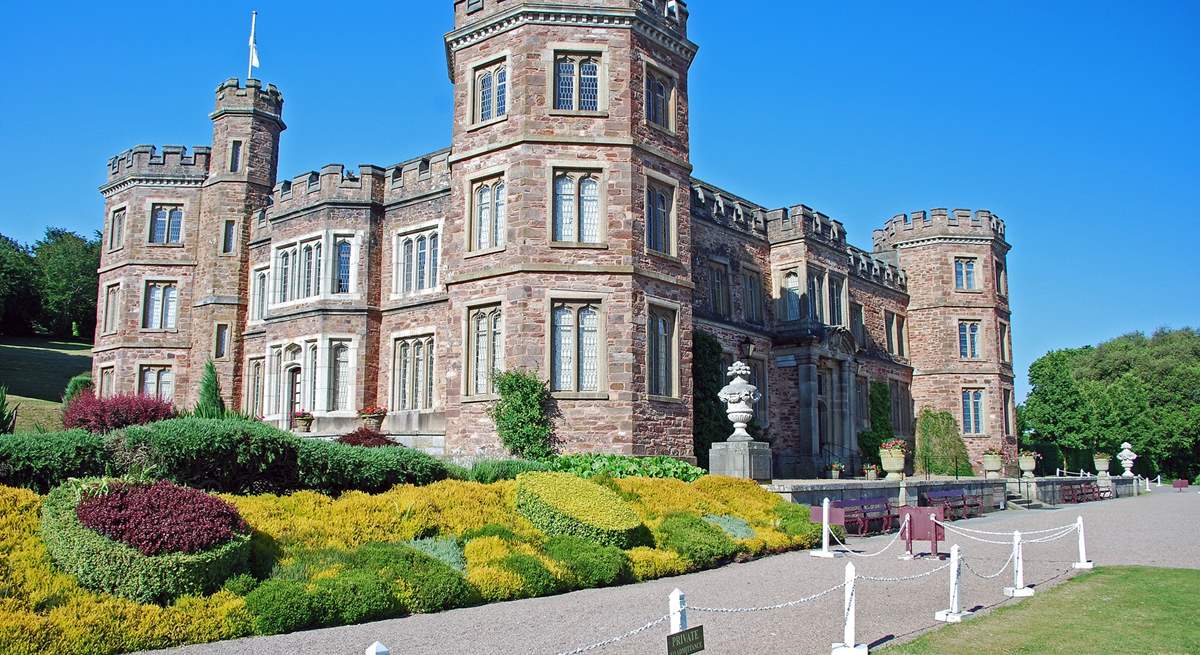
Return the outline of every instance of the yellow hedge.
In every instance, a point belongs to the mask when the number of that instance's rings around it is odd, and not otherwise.
[[[637,582],[686,573],[689,567],[688,562],[675,551],[663,550],[646,547],[637,547],[626,551],[634,578]]]
[[[570,535],[585,538],[602,544],[624,547],[635,545],[645,539],[645,530],[638,514],[611,489],[567,473],[536,472],[519,474],[517,481],[516,511],[531,521],[537,528],[550,535]]]
[[[773,509],[785,501],[779,496],[762,488],[759,484],[751,480],[721,476],[708,475],[698,479],[690,485],[709,499],[722,505],[727,510],[721,513],[733,514],[753,524],[762,525],[772,525],[775,520]]]

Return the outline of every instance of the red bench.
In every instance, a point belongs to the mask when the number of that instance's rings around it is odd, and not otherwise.
[[[1107,486],[1101,487],[1094,482],[1082,482],[1078,483],[1067,483],[1062,485],[1061,489],[1062,501],[1066,503],[1076,503],[1096,501],[1111,498],[1112,494],[1111,489]]]
[[[1172,482],[1172,487],[1175,488],[1179,493],[1189,488],[1189,481],[1186,479],[1178,479]]]
[[[870,498],[862,499],[834,501],[831,505],[842,510],[844,517],[844,526],[849,534],[851,527],[857,527],[857,536],[863,536],[870,531],[871,523],[877,521],[880,532],[888,532],[892,529],[893,521],[899,520],[899,512],[888,498]]]
[[[983,511],[982,497],[978,495],[970,495],[963,489],[941,491],[932,491],[922,494],[928,507],[944,507],[945,515],[949,519],[964,518],[981,515]]]

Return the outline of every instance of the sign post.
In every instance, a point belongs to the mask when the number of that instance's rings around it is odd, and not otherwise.
[[[704,650],[703,631],[703,626],[698,626],[689,629],[686,610],[686,601],[684,593],[676,587],[670,595],[669,599],[670,633],[667,637],[667,655],[690,655]]]
[[[830,532],[831,510],[829,497],[825,497],[822,502],[821,511],[822,537],[822,548],[818,551],[810,551],[810,555],[814,557],[825,558],[834,558],[838,557],[843,553],[830,550]],[[839,517],[844,525],[844,515]],[[816,509],[814,506],[809,514],[814,513]]]

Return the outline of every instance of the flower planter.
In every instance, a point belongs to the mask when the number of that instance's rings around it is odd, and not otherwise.
[[[831,470],[830,473],[830,478],[833,479],[839,479],[841,471],[839,470]]]
[[[385,415],[381,414],[376,414],[372,415],[362,415],[361,418],[364,427],[371,430],[378,431],[381,429],[382,423]]]
[[[1003,461],[1001,455],[991,454],[983,454],[983,467],[986,479],[999,479],[1001,476],[1001,472],[1003,465]]]
[[[1110,459],[1106,457],[1102,458],[1095,456],[1093,461],[1095,468],[1100,476],[1103,476],[1108,474],[1110,463]]]
[[[314,419],[311,417],[304,418],[298,417],[293,417],[293,430],[300,433],[309,433]]]
[[[900,480],[904,477],[903,473],[905,465],[905,458],[903,450],[880,450],[880,457],[883,469],[887,472],[885,480]]]
[[[868,469],[866,472],[866,479],[870,481],[873,480],[877,480],[878,475],[876,469]]]
[[[1022,473],[1021,478],[1031,478],[1035,477],[1033,472],[1036,467],[1036,458],[1032,456],[1020,456],[1018,459],[1018,463]]]

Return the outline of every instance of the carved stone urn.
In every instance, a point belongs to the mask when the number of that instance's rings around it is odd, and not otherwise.
[[[1106,477],[1109,475],[1110,459],[1107,454],[1096,453],[1093,458],[1094,467],[1096,468],[1098,477]]]
[[[754,415],[754,404],[762,397],[757,388],[747,381],[751,371],[744,362],[738,361],[729,367],[727,374],[732,380],[718,392],[718,398],[727,405],[726,413],[734,429],[727,441],[714,443],[709,452],[710,473],[752,479],[759,481],[769,481],[772,477],[772,458],[769,444],[753,440],[746,428]]]
[[[1116,455],[1124,470],[1120,477],[1134,477],[1132,470],[1134,463],[1138,456],[1131,450],[1131,445],[1128,441],[1121,444],[1122,450]]]

